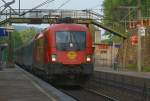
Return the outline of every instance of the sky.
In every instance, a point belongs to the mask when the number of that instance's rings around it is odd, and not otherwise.
[[[103,0],[53,0],[54,1],[52,2],[51,2],[45,5],[38,9],[57,9],[63,4],[66,2],[68,2],[59,9],[68,9],[79,10],[90,9],[94,9],[96,12],[101,13],[101,10],[100,10],[102,7]],[[31,9],[44,2],[44,1],[48,1],[46,0],[20,0],[21,8],[22,9]],[[15,0],[15,3],[11,5],[12,8],[17,9],[19,8],[19,0]],[[3,4],[2,0],[0,0],[0,6],[4,5],[4,2]],[[9,2],[13,0],[11,0],[5,0],[3,1]],[[3,8],[0,8],[1,11],[4,7],[1,7]],[[49,1],[53,1],[51,0],[49,0]]]
[[[54,1],[49,3],[45,5],[38,9],[57,9],[63,4],[68,1],[68,3],[67,3],[59,9],[70,9],[77,10],[90,9],[94,9],[96,12],[101,13],[101,10],[98,10],[102,8],[102,6],[101,6],[103,2],[103,0],[54,0]],[[29,9],[33,8],[47,0],[20,0],[21,8],[22,9]],[[19,8],[19,0],[15,0],[15,3],[11,5],[12,8],[17,9]],[[2,6],[4,3],[3,4],[2,0],[0,0],[0,6]],[[13,1],[11,0],[4,0],[7,2]],[[48,0],[51,1],[53,0]],[[0,9],[1,10],[3,8]]]
[[[101,8],[101,3],[102,5],[103,0],[56,0],[42,7],[43,8],[52,9],[56,9],[65,2],[68,1],[68,3],[64,5],[61,9],[91,9],[89,8],[97,9]],[[28,9],[32,8],[45,1],[47,0],[20,0],[21,4],[21,8],[24,9]],[[11,6],[14,8],[18,8],[19,2],[19,0],[15,0],[15,3]],[[2,0],[0,0],[0,5],[4,4],[3,3]],[[13,1],[11,0],[4,0],[7,2]]]
[[[54,0],[54,1],[45,5],[38,9],[58,9],[62,4],[63,6],[59,9],[68,9],[79,10],[90,9],[94,9],[96,12],[101,13],[101,10],[98,10],[102,8],[102,6],[103,0]],[[22,9],[31,9],[44,2],[45,1],[47,0],[20,0],[21,8]],[[11,5],[12,8],[17,9],[19,8],[19,0],[15,0],[15,3]],[[35,27],[45,27],[45,25],[35,25]],[[3,4],[2,0],[0,0],[0,6],[2,6],[4,3]],[[4,0],[7,2],[13,1],[11,0]],[[66,1],[67,3],[64,5],[63,5]],[[1,10],[3,8],[0,8],[0,9]],[[52,0],[48,0],[50,1]]]

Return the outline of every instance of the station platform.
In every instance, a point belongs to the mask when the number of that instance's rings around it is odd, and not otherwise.
[[[114,70],[113,68],[109,67],[105,67],[95,66],[95,67],[94,71],[101,72],[113,73],[114,74],[123,75],[135,77],[141,78],[150,79],[150,72],[139,72],[135,71],[123,70]]]
[[[150,72],[142,72],[130,71],[126,71],[114,70],[111,68],[99,67],[95,67],[93,78],[93,80],[97,80],[93,82],[95,82],[101,84],[103,82],[107,82],[107,84],[111,85],[115,85],[115,87],[123,87],[127,89],[129,89],[133,91],[138,92],[138,94],[142,94],[149,99],[150,99]],[[150,100],[146,100],[146,101],[150,101]],[[142,99],[141,101],[143,101]]]
[[[4,68],[4,69],[0,71],[0,101],[75,101],[74,99],[66,95],[53,87],[49,84],[36,77],[20,68],[16,66],[14,67],[16,68]]]

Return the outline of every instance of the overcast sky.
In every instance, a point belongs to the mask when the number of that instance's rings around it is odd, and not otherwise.
[[[56,9],[65,2],[68,1],[69,1],[68,3],[64,5],[61,9],[91,9],[89,8],[97,9],[101,8],[101,3],[102,5],[103,0],[56,0],[42,7],[43,8],[50,9],[48,8],[52,9]],[[47,0],[20,0],[21,2],[21,8],[23,9],[28,8],[32,8],[45,1]],[[18,8],[19,0],[15,0],[15,3],[11,6],[14,8]],[[0,0],[0,7],[3,3],[2,0]],[[13,1],[11,0],[4,0],[7,2]]]

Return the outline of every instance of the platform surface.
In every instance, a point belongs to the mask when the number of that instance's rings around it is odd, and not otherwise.
[[[105,67],[95,66],[94,71],[105,72],[113,73],[117,74],[130,76],[142,78],[150,79],[150,72],[141,72],[133,71],[129,71],[123,70],[125,71],[119,70],[114,70],[113,68],[109,67]]]
[[[21,69],[17,67],[18,68],[6,68],[1,71],[0,72],[0,101],[74,101],[73,99],[66,95],[58,91],[54,88],[50,86],[46,83],[43,83],[43,81],[37,78],[29,74]]]

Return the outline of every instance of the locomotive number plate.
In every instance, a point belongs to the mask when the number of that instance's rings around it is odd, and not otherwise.
[[[67,57],[70,59],[75,59],[77,57],[77,53],[73,51],[71,51],[67,53]]]

